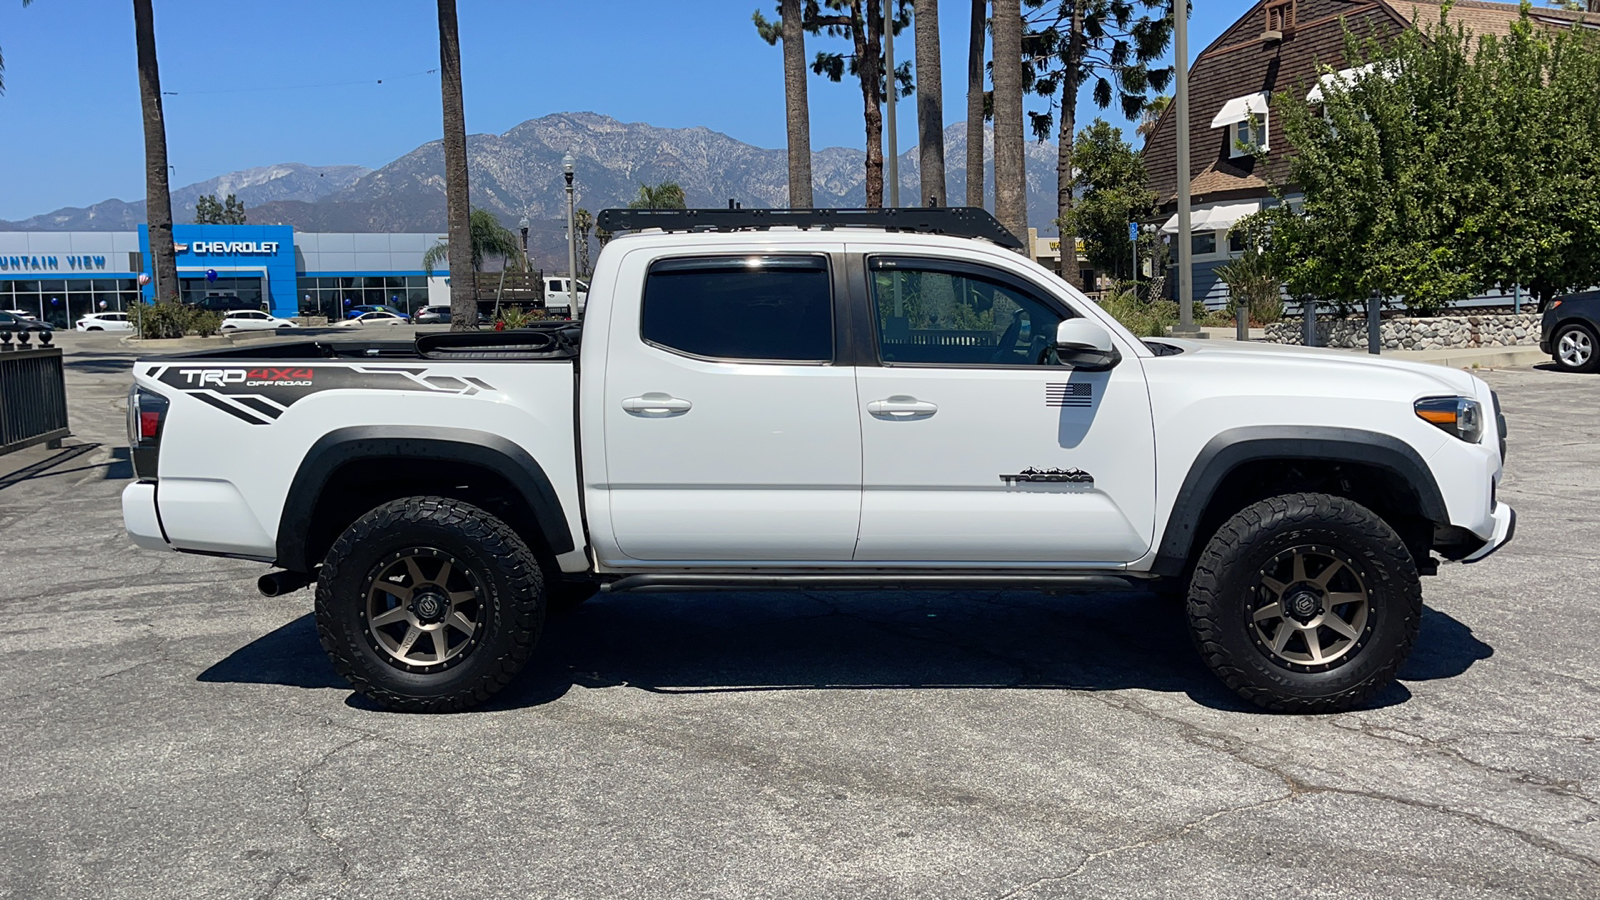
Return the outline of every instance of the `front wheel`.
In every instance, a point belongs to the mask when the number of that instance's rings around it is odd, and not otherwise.
[[[1392,528],[1374,513],[1348,498],[1319,494],[1292,494],[1265,499],[1239,512],[1219,529],[1199,558],[1189,590],[1188,613],[1194,639],[1206,664],[1234,691],[1259,706],[1282,712],[1334,712],[1358,707],[1391,683],[1412,648],[1419,626],[1422,605],[1419,573],[1409,550]]]
[[[458,500],[423,496],[389,502],[362,516],[339,537],[327,554],[317,581],[315,612],[320,639],[338,671],[348,679],[357,692],[390,709],[427,712],[457,711],[479,704],[506,685],[526,664],[540,635],[545,615],[545,593],[535,554],[509,526],[484,510]]]
[[[1563,325],[1558,329],[1554,338],[1554,360],[1561,369],[1572,372],[1587,373],[1595,372],[1600,365],[1600,359],[1596,353],[1596,336],[1590,329],[1580,323],[1573,322]]]

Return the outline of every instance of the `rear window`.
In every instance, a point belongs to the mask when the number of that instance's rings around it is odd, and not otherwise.
[[[668,259],[652,265],[646,281],[642,307],[641,333],[646,342],[687,354],[718,359],[825,363],[833,358],[832,298],[826,259],[822,256],[751,256]]]

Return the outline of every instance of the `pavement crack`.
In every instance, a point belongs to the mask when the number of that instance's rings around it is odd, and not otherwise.
[[[1010,900],[1049,884],[1059,884],[1081,876],[1090,866],[1101,859],[1121,853],[1147,848],[1181,839],[1197,828],[1223,817],[1250,812],[1292,800],[1304,793],[1316,793],[1315,789],[1303,789],[1293,788],[1288,792],[1279,796],[1249,804],[1222,809],[1182,824],[1166,834],[1089,853],[1073,870],[1059,875],[1044,876],[998,896],[994,900]]]
[[[340,892],[348,894],[351,883],[352,863],[345,848],[319,824],[311,809],[312,801],[311,780],[331,763],[336,756],[360,744],[374,739],[373,735],[364,735],[343,742],[326,751],[295,777],[293,784],[294,791],[300,801],[299,817],[311,835],[326,846],[339,867]]]

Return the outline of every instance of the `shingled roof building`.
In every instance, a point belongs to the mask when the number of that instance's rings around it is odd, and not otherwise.
[[[1344,58],[1346,28],[1358,38],[1386,39],[1412,27],[1428,27],[1440,21],[1442,4],[1405,0],[1261,0],[1199,54],[1190,70],[1188,127],[1191,152],[1191,193],[1195,298],[1214,308],[1225,305],[1229,294],[1214,271],[1243,250],[1230,230],[1239,219],[1275,201],[1269,184],[1283,184],[1292,199],[1292,185],[1286,185],[1290,149],[1275,131],[1266,98],[1280,91],[1302,92],[1313,103],[1323,78],[1345,73],[1350,65]],[[1154,127],[1143,158],[1169,234],[1176,233],[1176,110],[1169,105]],[[1508,34],[1520,11],[1516,4],[1459,0],[1449,6],[1448,22],[1460,24],[1474,34]],[[1553,27],[1600,27],[1600,14],[1535,8],[1532,17]],[[1264,148],[1264,159],[1240,150],[1240,143]]]

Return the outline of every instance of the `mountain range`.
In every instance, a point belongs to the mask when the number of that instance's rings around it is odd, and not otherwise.
[[[663,128],[641,123],[627,123],[591,112],[553,114],[524,122],[502,134],[470,134],[467,141],[472,205],[492,210],[511,227],[524,215],[534,222],[529,249],[536,259],[559,249],[566,210],[560,159],[568,152],[575,157],[577,204],[593,211],[627,204],[642,183],[678,182],[690,207],[723,207],[731,198],[750,208],[787,206],[787,151],[757,147],[705,128]],[[249,222],[290,224],[302,231],[445,232],[442,141],[432,141],[375,170],[353,165],[319,167],[290,163],[233,172],[173,190],[175,219],[192,222],[195,201],[201,194],[235,195],[246,204]],[[68,207],[15,222],[0,220],[0,230],[80,231],[133,230],[145,220],[145,203],[111,199],[83,208]],[[864,151],[835,147],[813,153],[814,196],[818,207],[859,207],[865,203]],[[1031,140],[1026,144],[1029,221],[1043,233],[1055,233],[1056,145]],[[956,123],[944,132],[949,197],[960,203],[965,196],[966,125]],[[917,152],[914,147],[900,156],[901,202],[911,206],[920,192]],[[992,209],[992,132],[986,131],[987,194]]]

